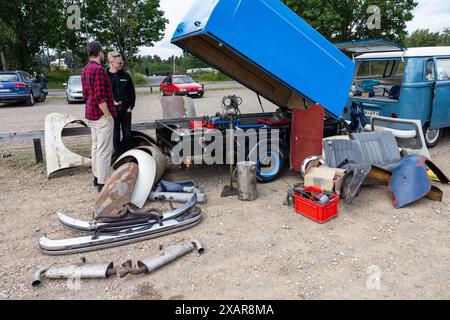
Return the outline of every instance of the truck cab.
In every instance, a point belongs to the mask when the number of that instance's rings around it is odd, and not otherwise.
[[[349,119],[349,111],[352,104],[357,102],[362,107],[367,118],[375,116],[421,120],[426,142],[428,147],[433,147],[437,145],[443,133],[443,129],[450,126],[450,47],[438,47],[406,48],[397,43],[384,40],[371,40],[342,43],[335,45],[345,52],[352,55],[355,62],[355,69],[348,102],[344,110],[343,117]]]

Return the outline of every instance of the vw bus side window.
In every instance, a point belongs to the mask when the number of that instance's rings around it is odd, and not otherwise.
[[[393,68],[396,61],[390,60],[388,61],[363,61],[359,66],[357,75],[357,79],[372,78],[379,78],[388,77],[392,76]]]
[[[438,79],[439,81],[443,81],[450,80],[450,59],[438,59],[437,62],[437,67]]]
[[[395,74],[395,76],[402,76],[404,75],[404,71],[406,63],[402,61],[399,61],[398,64]]]
[[[429,81],[435,81],[435,74],[434,61],[432,60],[428,60],[426,67],[426,80]]]

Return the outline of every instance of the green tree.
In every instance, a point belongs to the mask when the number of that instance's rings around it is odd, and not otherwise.
[[[125,60],[130,60],[136,57],[140,46],[152,46],[163,37],[165,28],[168,21],[164,16],[164,12],[160,10],[160,0],[106,0],[101,2],[97,1],[88,2],[86,9],[86,13],[88,21],[88,29],[91,37],[95,38],[106,45],[109,45],[122,53]]]
[[[329,40],[334,42],[367,39],[384,38],[402,42],[407,37],[406,22],[412,20],[413,16],[412,11],[418,4],[413,0],[283,0],[289,7],[303,18],[308,23]],[[372,14],[367,12],[370,5],[375,5],[380,8],[381,18],[381,29],[370,30],[367,26],[368,19]]]
[[[15,29],[13,20],[13,24],[10,24],[11,20],[6,20],[0,15],[0,34],[2,35],[0,38],[0,62],[4,71],[8,70],[8,65],[7,61],[6,56],[9,50],[16,42],[16,34],[14,30]]]
[[[450,28],[445,28],[443,32],[440,37],[441,37],[440,45],[445,46],[450,46]]]
[[[405,44],[408,47],[419,47],[436,46],[440,45],[441,41],[442,41],[440,33],[438,32],[433,33],[428,29],[420,29],[416,30],[406,39]]]
[[[38,59],[38,55],[45,42],[54,47],[57,43],[56,38],[60,30],[61,4],[61,0],[49,0],[45,1],[37,0],[18,0],[14,1],[2,3],[0,14],[0,48],[3,56],[4,68],[6,64],[9,69],[24,69],[28,71],[37,66]]]

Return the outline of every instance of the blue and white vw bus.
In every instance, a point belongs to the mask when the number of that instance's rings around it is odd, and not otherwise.
[[[345,119],[349,119],[349,111],[352,103],[362,103],[365,114],[368,118],[374,115],[396,118],[413,119],[421,120],[423,127],[426,142],[428,147],[433,147],[437,145],[443,133],[443,129],[450,126],[450,47],[438,47],[406,48],[397,43],[384,40],[370,40],[343,43],[337,44],[337,47],[346,52],[352,54],[356,65],[349,100],[343,115]]]

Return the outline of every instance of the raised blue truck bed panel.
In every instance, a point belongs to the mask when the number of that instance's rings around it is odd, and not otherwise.
[[[338,49],[279,0],[197,0],[177,28],[172,40],[173,43],[197,56],[280,107],[304,107],[303,97],[312,102],[321,104],[333,115],[340,116],[346,104],[354,70],[354,63]]]

